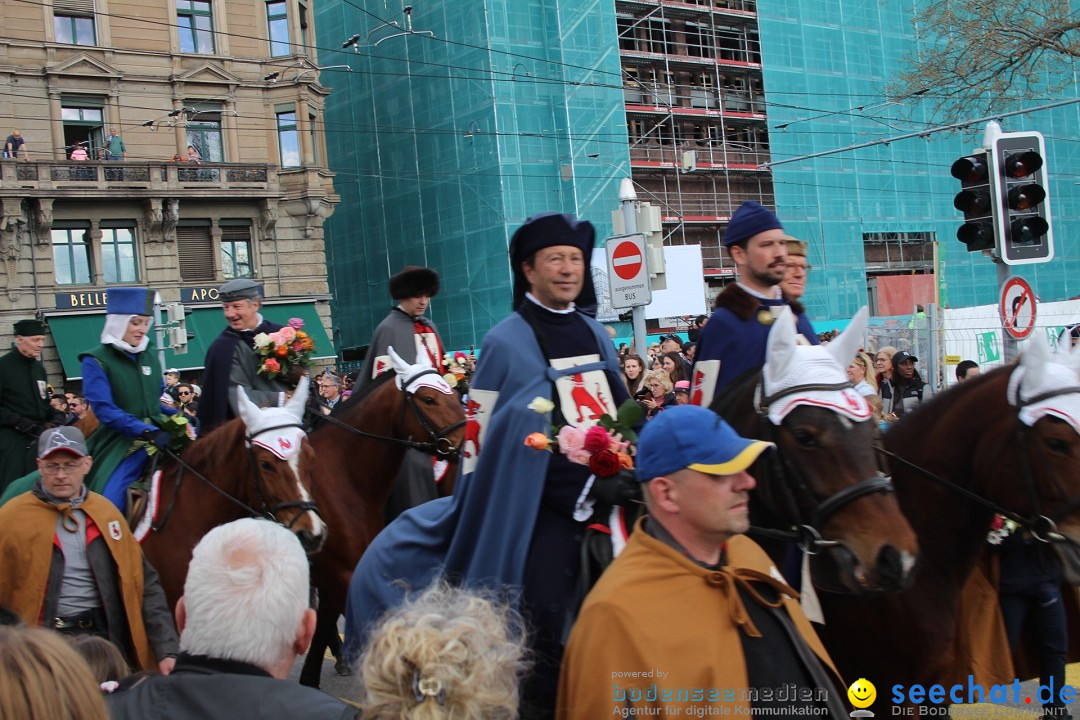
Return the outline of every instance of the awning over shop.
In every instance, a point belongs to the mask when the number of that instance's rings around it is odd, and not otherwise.
[[[55,341],[66,378],[74,380],[81,379],[81,368],[78,355],[98,345],[106,314],[100,313],[72,315],[53,315],[48,318],[50,333]],[[164,368],[177,368],[183,371],[200,370],[204,367],[207,348],[226,326],[221,307],[196,307],[187,318],[187,330],[195,336],[189,339],[187,353],[175,354],[170,350],[164,350]],[[284,324],[291,318],[298,317],[304,321],[304,330],[309,333],[316,346],[315,355],[317,359],[336,358],[335,350],[312,301],[262,305],[261,312],[267,320]]]

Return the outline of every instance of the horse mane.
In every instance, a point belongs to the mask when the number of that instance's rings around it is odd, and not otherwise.
[[[379,388],[397,375],[397,372],[384,372],[368,383],[358,392],[354,392],[344,401],[337,404],[331,411],[331,416],[338,417],[347,411],[355,405],[359,405]]]
[[[234,452],[241,442],[246,434],[246,428],[241,418],[235,418],[216,428],[204,436],[200,436],[198,440],[185,449],[182,456],[185,462],[194,466],[211,463],[220,463],[222,458]]]
[[[991,382],[1000,377],[1009,375],[1017,367],[1014,363],[981,374],[977,377],[951,387],[947,390],[937,393],[928,401],[919,405],[914,411],[907,413],[887,431],[891,441],[896,441],[898,446],[904,446],[905,443],[925,440],[929,426],[946,415],[945,411],[969,394],[976,392],[985,384]]]
[[[732,411],[736,409],[737,404],[743,397],[750,384],[757,382],[761,375],[763,369],[763,365],[748,369],[740,374],[715,397],[709,408],[721,417],[727,419]]]

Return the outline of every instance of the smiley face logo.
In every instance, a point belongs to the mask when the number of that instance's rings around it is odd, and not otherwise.
[[[848,699],[854,707],[862,709],[866,708],[873,704],[876,698],[876,688],[872,683],[864,678],[860,678],[849,686],[847,693]]]

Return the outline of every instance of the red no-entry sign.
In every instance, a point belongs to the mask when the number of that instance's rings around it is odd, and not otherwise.
[[[615,274],[623,280],[631,280],[641,272],[643,261],[641,252],[636,243],[629,241],[624,241],[617,245],[612,256],[612,267]]]
[[[618,309],[650,304],[651,300],[651,290],[645,258],[645,235],[638,233],[609,238],[606,242],[609,270],[609,287],[612,307]]]

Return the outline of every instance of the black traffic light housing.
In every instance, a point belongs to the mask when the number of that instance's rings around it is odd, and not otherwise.
[[[957,231],[957,238],[966,245],[969,252],[991,249],[995,247],[995,205],[991,185],[989,152],[983,150],[957,160],[951,166],[951,175],[961,181],[962,190],[954,198],[954,207],[964,213],[965,222]]]
[[[1000,257],[1009,265],[1047,262],[1053,258],[1054,252],[1045,158],[1044,138],[1039,132],[1002,133],[995,138],[991,151],[991,160],[994,170],[995,199],[997,206],[996,217]]]

